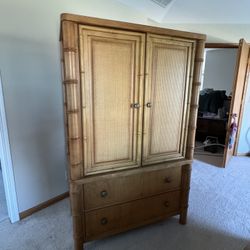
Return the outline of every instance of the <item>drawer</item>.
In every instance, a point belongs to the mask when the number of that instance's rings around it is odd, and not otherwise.
[[[85,210],[89,210],[104,207],[102,206],[112,205],[117,203],[126,202],[137,199],[158,194],[179,188],[181,184],[181,167],[174,167],[166,169],[153,171],[147,171],[142,173],[121,177],[114,177],[84,184],[84,204]]]
[[[133,202],[122,205],[122,215],[124,219],[122,223],[126,226],[132,226],[156,219],[175,211],[179,211],[180,191],[174,191],[176,192],[171,192],[163,194],[148,198],[146,198]]]
[[[142,197],[142,174],[134,174],[136,175],[131,175],[123,177],[119,177],[97,181],[85,184],[84,185],[84,194],[85,210],[89,210],[107,205],[111,205],[117,203],[137,199]]]
[[[108,234],[109,232],[113,232],[122,228],[121,211],[121,205],[116,205],[118,206],[109,207],[88,212],[85,213],[85,222],[86,240],[90,240],[100,236]]]
[[[157,221],[175,213],[179,213],[179,208],[180,192],[176,191],[155,196],[150,198],[146,198],[139,200],[119,205],[109,207],[88,212],[85,213],[86,225],[86,237],[88,241],[95,238],[114,234],[122,231],[149,223],[155,221]]]
[[[154,172],[144,173],[143,176],[143,195],[145,196],[158,194],[164,192],[171,190],[180,188],[181,184],[181,167],[173,167],[168,169],[153,171]]]

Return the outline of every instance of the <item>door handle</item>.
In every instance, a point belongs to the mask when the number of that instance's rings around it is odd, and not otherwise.
[[[138,108],[136,109],[140,108],[140,104],[138,103],[133,103],[135,104],[131,104],[132,109],[133,108]]]
[[[146,105],[146,107],[151,108],[152,107],[152,103],[150,102],[149,101]]]

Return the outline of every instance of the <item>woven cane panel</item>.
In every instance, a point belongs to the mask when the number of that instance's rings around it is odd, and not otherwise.
[[[184,99],[186,79],[187,55],[187,49],[183,47],[175,47],[168,45],[160,45],[158,46],[154,46],[152,53],[152,106],[150,136],[149,154],[156,154],[168,152],[178,152],[180,144]]]
[[[116,42],[108,42],[104,40],[94,40],[92,43],[92,67],[93,101],[93,120],[94,152],[94,159],[95,163],[122,160],[131,158],[132,134],[132,114],[133,110],[130,108],[132,88],[131,90],[134,63],[133,60],[133,48],[132,43]]]

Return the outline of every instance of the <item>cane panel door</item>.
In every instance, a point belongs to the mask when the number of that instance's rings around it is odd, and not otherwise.
[[[180,159],[185,157],[185,148],[187,132],[188,117],[188,113],[190,98],[192,72],[193,68],[191,62],[193,61],[194,49],[194,43],[189,41],[171,38],[163,36],[148,34],[147,39],[146,74],[145,88],[144,117],[143,157],[143,164],[148,164],[176,159]]]
[[[145,35],[140,33],[134,32],[119,31],[114,29],[98,28],[81,25],[79,29],[81,67],[82,93],[83,128],[84,152],[84,163],[85,175],[124,168],[131,168],[141,166],[141,159],[142,109],[140,105],[142,102],[142,96],[144,65]]]

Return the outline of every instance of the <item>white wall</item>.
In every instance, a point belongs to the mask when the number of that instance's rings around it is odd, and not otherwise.
[[[226,90],[226,94],[229,95],[232,91],[232,86],[234,79],[235,67],[237,56],[237,49],[218,49],[212,50],[208,49],[206,52],[205,68],[204,75],[203,88],[212,88],[216,90]]]
[[[207,42],[230,43],[238,43],[241,38],[243,38],[250,42],[250,24],[232,24],[234,23],[226,24],[208,24],[204,23],[200,24],[196,24],[188,23],[189,24],[181,23],[176,24],[172,23],[157,23],[151,20],[148,23],[155,26],[159,26],[166,27],[172,29],[180,29],[180,30],[193,32],[202,33],[207,35]]]
[[[59,44],[59,35],[60,13],[67,12],[133,22],[146,23],[146,18],[134,11],[113,0],[104,1],[100,0],[93,0],[89,1],[79,0],[70,1],[66,0],[55,1],[51,0],[36,1],[32,0],[1,0],[0,5],[0,68],[2,76],[9,133],[19,207],[20,212],[30,208],[68,190],[68,186],[65,177],[66,162],[64,144],[63,114]]]
[[[116,20],[147,24],[153,24],[145,16],[114,0],[76,0],[72,1],[66,0],[45,0],[41,1],[27,0],[1,0],[0,5],[0,69],[2,73],[3,86],[6,105],[7,120],[13,161],[19,207],[20,212],[25,210],[68,190],[64,174],[66,166],[64,143],[62,99],[60,70],[59,35],[59,17],[61,13],[66,12]],[[179,24],[175,25],[160,24],[162,26],[205,33],[209,34],[209,41],[236,42],[243,36],[250,41],[250,26],[234,26],[206,25],[195,26]]]

